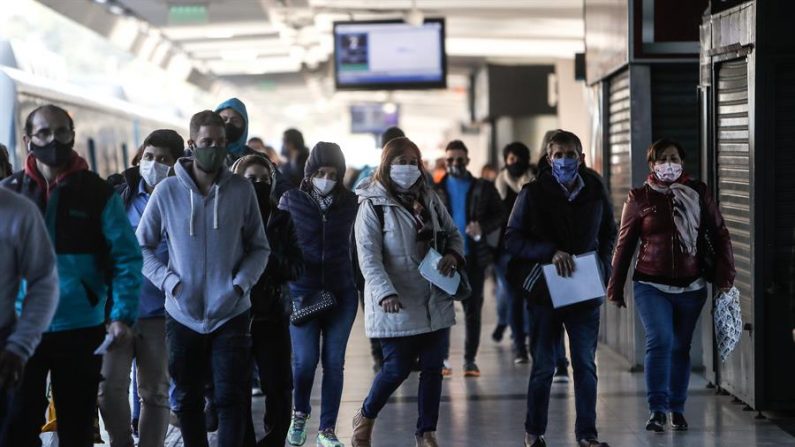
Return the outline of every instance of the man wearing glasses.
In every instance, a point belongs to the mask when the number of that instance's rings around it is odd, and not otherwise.
[[[455,222],[465,240],[466,270],[472,289],[472,295],[462,302],[465,315],[465,340],[464,377],[480,377],[480,371],[475,361],[480,341],[485,271],[494,260],[494,253],[499,236],[506,220],[506,211],[494,184],[483,179],[475,179],[467,169],[469,163],[468,148],[461,140],[453,140],[446,146],[445,157],[447,175],[437,185],[436,190]],[[442,375],[449,376],[453,373],[446,358]],[[447,349],[449,357],[449,339]]]
[[[6,179],[0,184],[30,199],[41,210],[57,258],[59,303],[51,323],[42,336],[40,344],[27,363],[10,417],[8,443],[16,447],[40,446],[39,433],[44,422],[48,373],[51,381],[57,417],[58,438],[62,446],[93,446],[93,425],[96,409],[102,357],[94,354],[107,335],[118,343],[126,338],[137,316],[139,290],[141,282],[142,257],[137,241],[128,221],[121,198],[103,179],[88,170],[87,162],[73,150],[75,138],[74,123],[66,111],[54,105],[46,105],[33,110],[26,120],[23,140],[29,151],[23,170]],[[109,295],[112,300],[106,329],[106,305]]]

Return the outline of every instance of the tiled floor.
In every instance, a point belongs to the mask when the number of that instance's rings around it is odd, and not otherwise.
[[[643,428],[647,415],[642,374],[632,374],[626,371],[622,362],[606,349],[600,348],[598,355],[599,378],[598,423],[601,438],[615,447],[698,447],[795,446],[795,439],[767,420],[755,420],[755,413],[744,412],[741,405],[731,403],[731,397],[715,395],[713,390],[706,389],[704,380],[694,374],[687,412],[691,430],[683,433],[648,434]],[[441,446],[522,447],[526,389],[530,365],[514,366],[508,340],[496,345],[489,337],[495,321],[493,300],[486,302],[483,337],[478,363],[483,373],[481,378],[464,378],[461,371],[463,340],[463,326],[454,327],[452,345],[453,377],[445,380],[438,435]],[[348,349],[343,400],[337,429],[341,440],[348,446],[351,433],[351,418],[365,396],[373,377],[369,354],[369,346],[363,334],[362,314],[357,319]],[[408,447],[414,445],[413,430],[416,420],[416,397],[417,377],[414,373],[399,390],[378,418],[374,432],[374,446],[379,447]],[[549,446],[573,446],[574,400],[572,385],[554,384],[549,414],[549,429],[546,437]],[[171,428],[168,446],[181,446],[178,430]],[[313,394],[314,413],[319,414],[319,379]],[[255,414],[262,414],[263,402],[261,397],[254,402]],[[307,447],[314,447],[314,432],[310,431]],[[310,430],[317,430],[317,417],[310,420]],[[459,322],[463,316],[459,307]]]

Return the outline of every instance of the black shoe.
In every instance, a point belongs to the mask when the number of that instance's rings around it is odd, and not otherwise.
[[[663,433],[665,429],[666,421],[666,414],[662,412],[652,412],[648,421],[645,427],[647,431],[652,431],[656,433]]]
[[[688,424],[683,414],[674,411],[671,415],[671,426],[672,430],[677,431],[688,431]]]
[[[557,383],[566,384],[569,382],[568,368],[557,368],[553,377],[553,383]]]
[[[536,440],[531,443],[530,441],[531,439],[530,435],[526,433],[525,436],[525,441],[524,443],[525,447],[546,447],[546,444],[543,436],[539,436]]]
[[[595,439],[591,438],[589,439],[585,438],[579,440],[578,443],[580,447],[609,447],[609,444],[605,442],[601,442]]]
[[[514,360],[514,364],[518,365],[521,364],[525,364],[529,363],[529,357],[527,353],[525,352],[519,352],[515,354]]]
[[[502,341],[506,327],[505,325],[497,325],[491,336],[493,341],[498,343]]]

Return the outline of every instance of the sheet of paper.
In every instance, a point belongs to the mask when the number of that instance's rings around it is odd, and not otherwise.
[[[458,290],[461,278],[459,273],[455,271],[452,277],[445,276],[439,271],[437,267],[442,257],[435,249],[431,248],[426,256],[421,263],[419,269],[421,275],[430,282],[444,291],[451,296],[455,294]]]
[[[113,343],[115,339],[111,334],[107,334],[105,338],[98,348],[94,351],[94,355],[102,355],[106,354],[110,347]]]
[[[572,276],[566,278],[559,276],[553,264],[543,265],[543,272],[551,297],[554,308],[558,308],[604,296],[605,290],[598,258],[595,253],[588,253],[574,257],[575,269]]]

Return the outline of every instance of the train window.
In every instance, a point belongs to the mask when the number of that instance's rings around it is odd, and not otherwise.
[[[93,138],[88,138],[87,145],[89,156],[89,161],[92,171],[97,172],[96,144]]]

